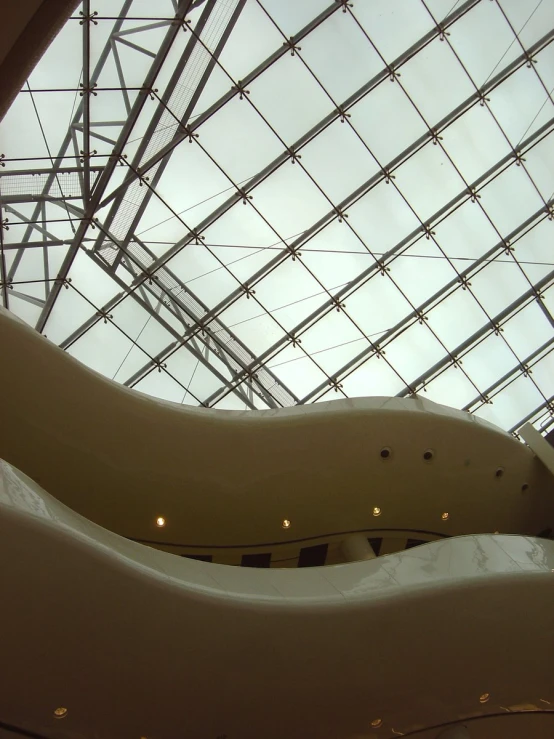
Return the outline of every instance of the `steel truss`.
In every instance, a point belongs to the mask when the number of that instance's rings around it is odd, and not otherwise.
[[[343,395],[342,381],[373,357],[380,357],[403,382],[402,396],[421,392],[446,369],[456,366],[464,374],[463,356],[493,333],[502,336],[502,324],[535,300],[554,327],[554,321],[544,303],[544,293],[554,282],[554,270],[533,285],[528,279],[529,289],[485,324],[452,351],[434,334],[444,349],[444,357],[416,378],[404,377],[386,356],[386,348],[416,322],[426,322],[434,309],[460,288],[472,292],[469,279],[505,252],[519,266],[513,246],[537,225],[554,217],[554,199],[543,200],[543,207],[507,235],[500,233],[479,201],[480,193],[511,166],[525,167],[525,155],[554,132],[553,117],[475,181],[466,182],[458,194],[423,223],[394,182],[394,172],[429,144],[443,148],[441,134],[476,105],[488,106],[488,95],[526,65],[536,74],[547,96],[551,96],[535,66],[536,57],[554,42],[554,28],[527,49],[511,27],[522,53],[479,87],[475,92],[438,122],[425,122],[429,130],[388,162],[380,162],[357,132],[348,112],[381,84],[396,83],[411,100],[399,77],[401,69],[437,38],[449,45],[449,29],[485,0],[467,0],[391,63],[384,61],[382,71],[342,102],[331,99],[334,109],[290,146],[282,140],[283,152],[244,184],[237,183],[222,169],[234,193],[198,223],[189,223],[171,209],[157,189],[172,154],[183,142],[197,146],[211,158],[202,143],[202,126],[238,95],[272,128],[249,97],[247,87],[288,53],[296,53],[304,65],[298,44],[335,13],[348,12],[356,21],[356,7],[335,1],[293,37],[288,39],[240,81],[229,76],[229,90],[192,120],[192,114],[216,66],[224,71],[219,58],[248,0],[174,0],[164,8],[168,16],[131,27],[133,0],[124,1],[95,67],[91,68],[91,35],[98,20],[89,0],[83,0],[81,15],[83,61],[81,99],[57,155],[48,166],[37,169],[10,168],[0,172],[0,290],[3,306],[10,308],[10,294],[41,308],[36,328],[44,333],[62,287],[78,291],[69,278],[77,253],[85,253],[120,289],[104,306],[91,305],[91,316],[59,344],[67,350],[101,321],[109,321],[139,347],[113,320],[112,311],[129,296],[166,330],[171,341],[123,382],[133,388],[154,370],[167,372],[167,360],[183,347],[216,377],[221,386],[207,397],[192,396],[201,405],[214,407],[232,392],[246,408],[287,406],[315,401],[332,389]],[[241,200],[266,222],[283,248],[275,257],[241,283],[207,245],[203,245],[238,284],[216,305],[206,305],[167,263],[190,244],[204,244],[203,233]],[[499,237],[496,245],[461,272],[449,261],[457,276],[420,305],[413,305],[394,280],[393,263],[422,239],[431,240],[445,257],[432,229],[469,201],[482,210]],[[265,308],[255,296],[255,286],[287,260],[294,260],[318,282],[325,296],[318,308],[287,332],[272,315],[283,336],[258,356],[223,323],[220,316],[245,295]],[[334,203],[302,165],[300,151],[338,119],[350,127],[379,165],[379,171],[339,203]],[[262,215],[253,199],[257,187],[290,161],[304,170],[330,204],[326,214],[294,240],[285,239]],[[394,187],[419,220],[419,226],[383,255],[376,255],[346,219],[350,208],[384,181]],[[300,250],[337,219],[352,232],[373,262],[339,291],[330,292],[303,262]],[[365,340],[365,348],[330,377],[301,345],[301,336],[335,309],[343,313]],[[392,281],[413,310],[376,340],[367,336],[348,312],[347,300],[376,276]],[[306,355],[327,378],[299,399],[267,365],[290,343]],[[159,200],[185,228],[187,234],[159,256],[136,234],[150,201]],[[464,410],[475,412],[553,351],[554,337],[522,360],[514,353],[514,366],[486,389],[480,389],[466,373],[477,393]],[[121,98],[127,116],[122,120],[92,120],[91,99],[98,91],[103,69],[110,62],[116,67]],[[42,249],[44,298],[24,292],[25,279],[18,279],[22,258],[28,249]],[[121,44],[151,59],[141,87],[127,85],[127,70],[119,52]],[[156,52],[133,40],[133,34],[166,30]],[[21,241],[6,243],[7,215],[27,226]],[[537,387],[545,402],[524,420],[539,421],[554,411],[552,400]],[[61,267],[52,272],[49,249],[68,246]],[[172,72],[162,92],[154,86],[170,63]],[[70,239],[57,233],[56,223],[69,224],[74,234]],[[163,316],[162,305],[181,326],[180,330]],[[224,364],[227,375],[213,366],[212,355]],[[187,17],[198,6],[199,16],[194,24]],[[183,46],[176,63],[172,52]],[[9,268],[6,255],[15,252]],[[140,145],[129,147],[138,134]],[[172,375],[187,393],[191,390]],[[179,46],[183,32],[188,42]],[[19,207],[34,204],[30,212]]]

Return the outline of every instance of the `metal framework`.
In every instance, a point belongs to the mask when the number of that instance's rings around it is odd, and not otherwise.
[[[0,161],[0,293],[3,306],[18,313],[46,335],[53,329],[60,347],[73,353],[108,323],[131,348],[113,376],[131,388],[146,389],[155,372],[171,379],[180,401],[208,407],[275,408],[354,394],[389,394],[373,381],[360,391],[353,380],[379,360],[398,396],[434,391],[452,368],[468,389],[459,406],[487,417],[487,407],[506,400],[524,410],[503,425],[512,433],[529,420],[546,432],[554,424],[553,381],[547,382],[554,344],[552,309],[554,260],[539,260],[529,246],[537,234],[554,244],[554,175],[548,180],[534,159],[554,149],[554,103],[548,70],[554,47],[554,27],[528,33],[542,6],[541,0],[521,24],[501,0],[468,0],[456,3],[446,17],[436,18],[426,0],[419,0],[427,29],[393,60],[382,50],[361,4],[339,0],[321,5],[320,12],[291,35],[280,26],[271,0],[166,0],[156,5],[156,16],[141,16],[134,0],[124,0],[116,16],[96,10],[91,0],[83,0],[80,12],[67,22],[82,50],[80,85],[42,87],[31,78],[19,97],[31,101],[48,156],[37,156],[29,141],[29,156],[15,156],[7,148]],[[289,58],[327,104],[327,112],[290,142],[258,94]],[[345,28],[377,59],[378,70],[354,92],[337,98],[312,53],[323,30]],[[373,164],[363,181],[337,200],[301,157],[339,125]],[[233,138],[224,126],[244,109],[280,150],[246,179],[240,179],[212,151],[213,130]],[[391,86],[418,119],[418,133],[385,158],[378,154],[379,142],[360,127],[360,110]],[[431,119],[414,82],[414,70],[439,49],[456,68],[465,85],[453,108],[437,120]],[[286,206],[278,216],[266,214],[263,192],[292,166],[321,204],[319,214],[299,233],[289,236]],[[478,175],[468,179],[463,155],[453,153],[449,137],[477,111],[485,117],[503,146],[503,155],[472,168]],[[477,79],[460,39],[487,12],[511,39],[486,79]],[[457,187],[442,198],[430,192],[428,213],[410,197],[406,172],[433,152],[456,181]],[[328,250],[329,254],[365,256],[367,262],[338,287],[322,276],[311,256],[325,253],[320,244],[336,225],[357,251]],[[191,205],[184,212],[176,195],[183,182],[189,189],[187,155],[199,158],[225,188],[212,193],[217,203],[196,216]],[[384,186],[412,225],[383,249],[384,235],[361,226],[360,210],[381,198]],[[455,255],[441,230],[470,209],[496,240],[476,256]],[[229,262],[211,236],[230,222],[255,220],[274,243],[248,245],[244,258]],[[75,96],[74,112],[57,153],[52,153],[36,100],[58,95]],[[518,112],[526,125],[516,138],[506,129],[511,119],[498,103],[524,73],[543,94],[541,107]],[[270,44],[263,60],[253,55],[250,69],[236,79],[229,45],[235,37],[247,41],[252,18],[265,27]],[[384,289],[404,308],[377,337],[366,328],[366,316],[351,304],[368,294],[367,311]],[[524,216],[508,228],[498,214],[496,189],[514,180],[530,194]],[[481,316],[478,326],[469,320],[455,343],[440,329],[438,316],[463,296]],[[510,338],[516,318],[536,307],[551,331],[522,348]],[[509,358],[493,378],[467,368],[489,338],[497,337]],[[400,265],[412,260],[415,280],[425,281],[431,258],[448,267],[448,275],[418,300]],[[480,285],[489,276],[491,290],[499,289],[497,265],[509,265],[520,288],[513,295],[510,276],[502,309],[492,310]],[[436,351],[427,363],[400,359],[408,335],[419,325]],[[66,289],[90,309],[66,330],[58,329]],[[281,311],[309,299],[295,286],[305,279],[318,290],[312,309],[284,322]],[[326,347],[314,349],[311,338],[319,327],[330,325],[336,313],[350,339],[330,333]],[[147,240],[143,234],[169,220],[177,232],[162,243]],[[266,285],[285,274],[280,305],[268,307]],[[233,331],[230,319],[241,325],[261,318],[265,320],[260,336]],[[112,289],[100,302],[91,283],[100,273]],[[320,355],[355,343],[332,368]],[[131,326],[119,317],[131,301],[141,319]],[[299,362],[310,383],[280,369],[289,362]],[[207,291],[205,278],[215,272],[225,287]],[[195,253],[212,268],[191,274]],[[527,379],[527,396],[511,397],[520,378]],[[76,267],[83,258],[90,267],[90,283]],[[147,326],[157,326],[156,341],[144,342]],[[140,358],[119,375],[132,349]],[[248,258],[262,255],[261,266],[247,270]],[[173,162],[176,153],[184,163],[182,173]],[[389,311],[386,301],[378,307],[385,317]],[[118,103],[100,105],[103,96]]]

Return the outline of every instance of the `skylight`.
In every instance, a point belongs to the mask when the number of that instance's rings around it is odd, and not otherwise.
[[[348,397],[416,394],[479,415],[513,433],[527,420],[546,432],[554,422],[554,2],[512,0],[340,0],[203,0],[125,0],[116,12],[115,0],[84,1],[39,63],[0,126],[4,168],[0,170],[1,237],[0,262],[1,304],[86,364],[122,384],[180,404],[239,410],[275,408]]]

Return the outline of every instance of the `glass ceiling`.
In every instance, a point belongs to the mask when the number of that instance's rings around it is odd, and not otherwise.
[[[345,397],[416,394],[479,415],[514,433],[527,420],[546,432],[554,423],[554,0],[301,0],[84,0],[28,80],[0,127],[1,167],[0,292],[2,304],[72,355],[109,378],[154,396],[189,405],[242,410],[280,407]]]

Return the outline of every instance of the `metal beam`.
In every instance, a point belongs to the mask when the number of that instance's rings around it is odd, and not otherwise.
[[[488,402],[492,402],[492,398],[511,384],[519,375],[531,372],[533,366],[547,356],[554,348],[554,336],[543,344],[536,350],[529,355],[520,363],[515,364],[511,369],[485,390],[483,391],[482,395],[476,397],[469,403],[464,406],[461,410],[474,412],[483,405]],[[494,392],[500,388],[499,392]]]
[[[161,266],[178,253],[200,233],[215,222],[234,205],[244,199],[244,195],[252,192],[256,186],[266,179],[324,130],[336,120],[343,118],[348,110],[378,86],[390,78],[391,69],[398,69],[443,32],[438,28],[428,32],[422,38],[364,85],[299,139],[241,187],[241,191],[234,194],[208,216],[190,233],[174,245],[157,261],[155,268]],[[391,168],[398,167],[406,158],[432,140],[434,134],[431,130],[423,136],[385,167],[383,171],[368,181],[337,206],[341,211],[361,197],[380,182],[386,179]],[[278,256],[246,281],[250,285],[259,280],[291,255],[291,250],[297,249],[314,233],[338,217],[336,209],[333,209],[302,236],[291,244],[285,255]],[[444,20],[443,27],[448,28],[482,0],[468,0]],[[212,310],[214,314],[221,312],[240,296],[241,292],[238,288]],[[482,98],[476,93],[469,100],[468,108]],[[191,130],[197,131],[203,119],[200,115]],[[465,111],[461,105],[453,114],[453,120]],[[234,90],[231,97],[238,93]],[[340,6],[334,6],[335,11]]]
[[[101,203],[99,207],[103,208],[115,198],[121,195],[138,176],[143,176],[161,161],[177,146],[200,128],[200,126],[208,120],[240,92],[232,88],[222,96],[209,108],[198,116],[194,122],[188,127],[188,131],[178,130],[173,139],[169,142],[156,153],[151,156],[139,167],[129,173],[122,183],[111,192]],[[284,44],[279,47],[260,64],[240,81],[241,86],[249,85],[278,60],[289,52],[288,44]],[[301,41],[325,20],[341,8],[336,4],[332,4],[310,22],[294,36],[295,43]],[[482,0],[470,0],[474,4]]]
[[[419,390],[428,384],[448,366],[452,365],[454,360],[460,359],[468,350],[486,336],[492,333],[526,304],[539,299],[537,295],[543,290],[554,284],[554,269],[520,296],[492,319],[491,323],[486,324],[460,344],[451,352],[445,356],[422,374],[411,384],[411,388],[407,388],[397,394],[397,397],[405,397],[413,392],[412,388]]]
[[[298,250],[309,238],[323,229],[326,225],[339,217],[337,210],[343,213],[349,207],[366,195],[369,191],[382,182],[387,180],[392,172],[427,144],[433,140],[436,134],[444,130],[462,115],[477,104],[490,92],[518,70],[528,63],[528,55],[521,55],[494,77],[490,79],[482,90],[473,94],[385,166],[383,172],[373,176],[323,217],[289,245],[289,249],[269,262],[245,281],[249,286],[253,286],[285,260],[291,257],[291,250]],[[156,263],[155,267],[162,266],[194,237],[190,235],[174,246]],[[529,55],[534,55],[554,41],[554,29],[550,31],[529,50]],[[226,309],[232,303],[241,296],[242,292],[238,288],[212,310],[214,315]],[[213,220],[211,215],[196,228],[197,233],[203,231]],[[235,196],[222,205],[219,210],[226,209],[227,203],[234,204],[240,196]],[[378,272],[381,265],[375,264],[371,269]],[[252,188],[247,185],[242,189],[246,192],[250,192]],[[392,254],[392,249],[385,258]],[[296,151],[296,143],[292,148]],[[257,180],[258,176],[252,180]]]
[[[161,98],[151,118],[130,166],[133,171],[139,167],[146,154],[157,147],[156,136],[168,136],[167,127],[159,125],[173,96],[180,100],[179,85],[184,72],[188,67],[191,58],[197,44],[197,35],[191,33],[187,44],[177,63]],[[127,197],[124,220],[123,231],[117,219],[127,187],[114,202],[103,222],[104,227],[116,235],[121,245],[128,232],[127,227],[128,219],[127,210],[131,207],[142,214],[143,210],[134,202],[138,200],[145,208],[152,191],[148,188],[142,188],[133,192],[133,196]],[[200,33],[205,29],[216,4],[216,0],[208,0],[197,25]],[[103,236],[100,232],[94,251],[99,251],[103,243]],[[118,252],[116,261],[113,266],[116,269],[125,250]],[[132,218],[131,225],[134,231],[136,217],[136,211]],[[143,183],[136,180],[133,183],[137,189]]]
[[[530,423],[526,422],[519,430],[518,433],[523,439],[538,458],[549,471],[554,476],[554,449],[546,440]]]
[[[191,328],[192,323],[199,321],[202,312],[207,313],[207,307],[166,267],[158,273],[155,280],[149,281],[145,272],[148,268],[145,260],[153,261],[154,255],[139,239],[128,252],[123,266],[133,276],[135,284],[131,290],[126,283],[120,280],[102,258],[90,250],[85,250],[88,256],[106,272],[114,277],[123,290],[102,307],[100,314],[108,314],[128,295],[134,295],[141,287],[166,306],[183,325],[187,335],[179,337],[179,347],[173,342],[154,359],[146,363],[133,379],[135,383],[142,379],[181,346],[187,346],[195,337],[221,355],[222,360],[237,376],[242,376],[248,367],[255,359],[246,346],[219,321],[213,322],[201,332],[193,334]],[[270,370],[264,370],[252,379],[254,392],[270,407],[289,406],[294,404],[299,400]],[[101,318],[95,313],[59,345],[63,350],[67,349],[96,324]],[[79,210],[72,205],[74,212],[79,216]],[[230,387],[228,380],[222,376],[225,384]],[[238,395],[246,402],[242,392]],[[108,231],[108,238],[115,238]],[[143,303],[149,303],[143,298]]]
[[[73,119],[65,136],[57,156],[52,165],[49,176],[44,186],[43,194],[47,195],[54,181],[56,180],[58,171],[62,167],[67,149],[74,140],[74,133],[73,126],[79,122],[83,115],[84,101],[81,100],[73,117]],[[100,55],[90,81],[90,86],[95,85],[110,55],[110,40],[108,39]],[[124,0],[118,18],[113,27],[112,34],[117,33],[121,28],[127,14],[131,6],[133,0]],[[23,256],[23,249],[16,256],[10,269],[9,277],[13,278]],[[30,237],[32,232],[32,226],[26,230],[22,241],[26,242]],[[37,219],[40,212],[40,206],[36,207],[32,221]],[[75,154],[78,162],[79,157],[79,151],[77,146],[75,146]]]
[[[181,0],[175,19],[175,23],[170,26],[156,56],[149,69],[143,84],[143,88],[136,97],[132,110],[119,136],[118,141],[111,158],[107,163],[89,201],[86,205],[85,217],[78,228],[73,241],[65,257],[58,273],[57,280],[52,289],[35,327],[39,332],[43,331],[63,284],[66,279],[85,235],[89,227],[93,222],[94,216],[102,197],[134,126],[143,108],[148,96],[180,30],[180,26],[184,19],[192,0]],[[92,94],[91,88],[83,94]]]
[[[481,265],[505,249],[505,241],[512,241],[529,226],[548,216],[542,208],[525,221],[510,234],[460,273],[460,277],[452,280],[378,339],[370,343],[362,352],[336,372],[334,376],[339,379],[348,371],[359,366],[361,360],[374,352],[398,332],[405,328],[432,305],[448,292],[459,285],[459,279],[470,275]],[[335,298],[341,302],[347,299],[358,289],[379,274],[380,265],[373,264],[336,293]],[[507,155],[471,184],[470,189],[475,192],[480,189],[508,167],[516,163],[512,155]],[[391,264],[403,252],[424,235],[418,227],[391,249],[380,260],[381,264]],[[334,309],[334,303],[328,300],[299,323],[289,334],[298,337],[330,311]],[[460,204],[471,197],[469,191],[463,190],[427,220],[430,225],[436,224]],[[528,151],[542,139],[546,133],[554,130],[554,117],[521,144],[521,151]],[[290,339],[280,339],[258,357],[259,367],[271,360]],[[300,400],[301,405],[307,403],[324,390],[328,389],[327,384],[321,384]],[[222,388],[210,397],[210,401],[217,401],[220,392],[226,391]]]
[[[505,247],[505,241],[500,241],[460,274],[460,278],[456,278],[450,281],[417,308],[402,319],[394,326],[373,342],[374,347],[368,346],[340,369],[335,375],[340,380],[360,367],[375,351],[375,346],[378,350],[383,348],[415,322],[432,307],[439,304],[451,292],[460,287],[460,279],[469,278],[477,268],[504,251]],[[548,216],[542,208],[534,214],[516,228],[506,237],[506,241],[515,242],[519,235],[534,227]],[[327,389],[326,385],[321,384],[313,390],[301,400],[301,404],[308,402]],[[404,391],[406,395],[412,393],[416,383],[411,383],[409,388]],[[490,325],[491,332],[497,329],[492,321]]]

